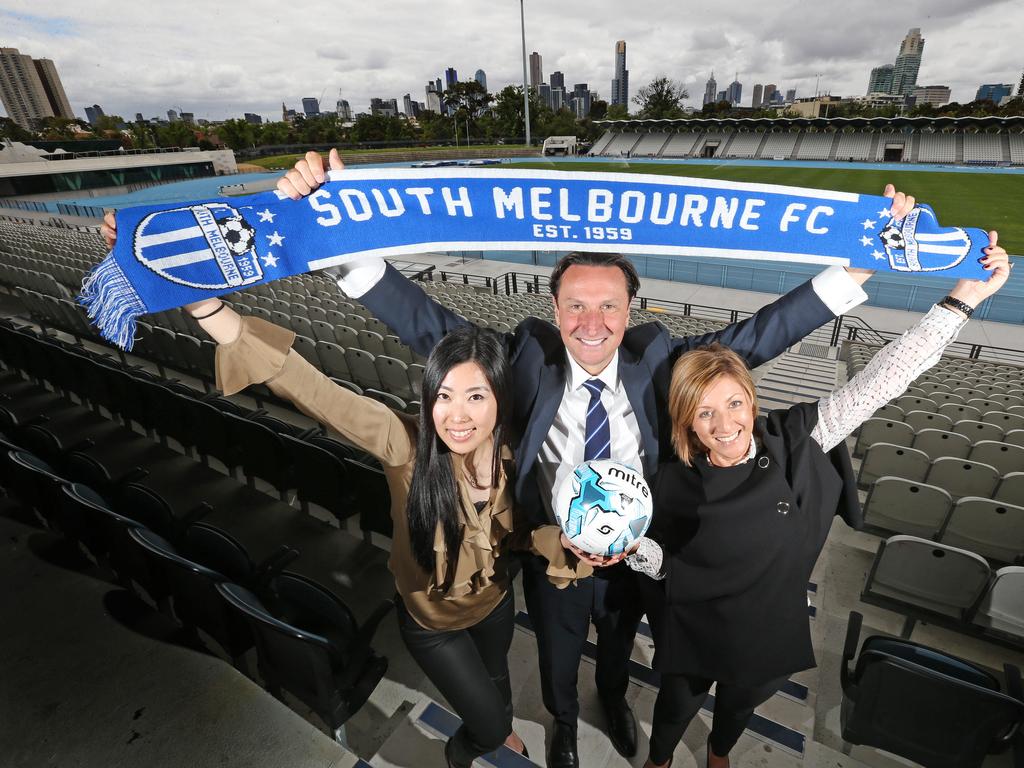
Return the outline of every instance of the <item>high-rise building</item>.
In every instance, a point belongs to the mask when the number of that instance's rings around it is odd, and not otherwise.
[[[727,90],[720,90],[716,95],[716,100],[715,98],[716,103],[726,101],[726,96]]]
[[[611,83],[611,104],[628,106],[629,100],[629,88],[628,83],[629,73],[626,67],[626,43],[623,39],[615,43],[614,77]]]
[[[138,111],[135,115],[134,122],[139,123],[144,122],[144,118],[142,113]]]
[[[261,116],[258,114],[245,112],[244,115],[244,119],[246,123],[254,125],[261,125],[263,121]]]
[[[480,84],[484,91],[487,91],[487,80],[485,71],[481,69],[477,69],[475,73],[474,78],[475,81]]]
[[[738,74],[736,79],[731,83],[730,83],[725,92],[725,100],[734,106],[739,106],[742,96],[742,85],[738,80]]]
[[[578,118],[583,119],[589,115],[593,99],[593,95],[589,89],[587,83],[579,83],[574,85],[571,99],[572,109]]]
[[[777,85],[773,83],[764,84],[764,88],[762,94],[762,105],[767,106],[781,101],[781,94],[776,100],[776,95],[778,92]]]
[[[716,101],[717,89],[717,83],[712,72],[706,83],[703,99],[703,105],[707,105]]]
[[[1013,91],[1013,84],[984,84],[978,87],[974,101],[988,100],[998,105],[1002,99],[1011,95]]]
[[[10,119],[25,129],[33,129],[33,121],[49,117],[60,117],[75,119],[53,62],[48,59],[33,59],[14,48],[0,48],[0,98]]]
[[[420,104],[411,98],[411,94],[408,93],[403,96],[403,104],[404,114],[409,118],[418,118],[421,111]]]
[[[302,104],[303,112],[306,117],[311,117],[318,116],[320,112],[319,100],[314,97],[304,97],[302,100]]]
[[[529,84],[532,89],[536,91],[539,86],[544,80],[543,74],[542,57],[538,52],[533,51],[529,58],[529,67],[530,77]]]
[[[755,109],[759,108],[762,104],[763,85],[757,82],[753,87],[751,107]]]
[[[890,92],[894,95],[911,95],[916,86],[917,78],[921,62],[925,40],[921,37],[920,28],[911,28],[902,42],[894,67],[892,87]]]
[[[173,123],[179,120],[178,112],[173,109],[168,109],[166,114],[169,123]],[[285,106],[282,102],[282,113],[286,112]]]
[[[448,67],[445,71],[444,76],[445,90],[449,89],[458,82],[458,77],[456,69],[453,67]]]
[[[340,98],[340,93],[336,105],[336,113],[339,119],[343,121],[347,121],[352,119],[352,111],[349,103],[347,100]]]
[[[398,115],[397,99],[384,99],[373,97],[370,101],[370,111],[372,115],[381,115],[387,117],[394,117]]]
[[[796,99],[796,89],[792,88],[787,90],[785,94],[785,102],[792,104]]]
[[[564,89],[565,86],[564,73],[559,71],[555,71],[550,74],[549,83],[552,91],[559,88]]]
[[[870,74],[867,94],[888,94],[892,92],[893,78],[895,66],[891,64],[884,64],[872,69]]]
[[[545,83],[541,83],[537,89],[539,100],[550,108],[552,108],[552,101],[550,84]]]
[[[425,91],[425,106],[426,110],[431,111],[437,114],[442,114],[441,109],[440,91],[438,87],[440,81],[431,81],[426,84]]]
[[[90,125],[95,125],[99,117],[104,116],[104,111],[99,105],[96,104],[84,107],[85,110],[87,121]]]
[[[195,124],[195,120],[194,113],[188,112],[180,112],[180,117],[181,121],[187,124]]]
[[[557,88],[553,87],[551,89],[551,109],[556,112],[568,106],[564,87]]]
[[[927,86],[918,86],[912,94],[915,100],[915,105],[930,104],[934,106],[942,106],[950,102],[951,90],[948,86],[942,85],[931,85]]]

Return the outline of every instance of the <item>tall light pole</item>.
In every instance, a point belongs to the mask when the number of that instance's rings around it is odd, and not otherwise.
[[[529,93],[527,79],[527,61],[525,37],[525,29],[524,0],[520,0],[521,14],[522,46],[523,72],[524,105],[525,125],[525,137],[527,148],[531,145],[530,123],[529,102]]]

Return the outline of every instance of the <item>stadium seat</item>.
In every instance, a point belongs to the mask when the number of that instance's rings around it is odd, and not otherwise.
[[[1024,506],[1024,471],[1007,473],[1001,480],[995,492],[994,497],[1000,501],[1007,502],[1019,506]]]
[[[326,342],[335,343],[336,339],[333,325],[323,320],[316,320],[311,322],[314,339],[317,343]]]
[[[933,463],[924,481],[947,491],[955,502],[965,496],[975,496],[990,497],[1000,482],[1000,475],[994,467],[978,462],[950,457],[937,458]]]
[[[935,429],[925,429],[920,431],[915,435],[912,447],[926,453],[932,460],[943,457],[953,457],[966,459],[970,452],[972,446],[969,438],[961,434]]]
[[[1007,566],[999,569],[974,618],[974,623],[994,633],[1006,635],[1017,641],[1024,641],[1024,567],[1016,566]]]
[[[1024,447],[1024,429],[1014,429],[1004,434],[1003,441],[1008,444],[1017,446]]]
[[[973,462],[979,462],[994,466],[1000,476],[1024,469],[1024,447],[1013,445],[999,441],[981,441],[974,444],[968,459]]]
[[[862,424],[854,449],[854,456],[863,456],[869,446],[875,443],[886,443],[908,447],[912,444],[914,436],[914,429],[904,423],[886,419],[878,419],[870,418]]]
[[[329,377],[349,380],[352,376],[347,364],[344,349],[332,341],[319,340],[316,345],[323,372]]]
[[[224,575],[181,556],[172,543],[150,530],[143,528],[133,528],[128,532],[131,538],[149,558],[150,567],[159,573],[169,589],[175,616],[192,635],[198,638],[197,630],[201,630],[216,641],[227,654],[236,668],[245,672],[244,655],[254,644],[250,628],[235,611],[230,610],[217,591],[215,586],[225,580]]]
[[[296,336],[293,342],[293,349],[312,365],[319,369],[321,366],[316,347],[316,343],[311,336],[305,336],[300,334]]]
[[[370,330],[362,330],[358,332],[358,339],[359,347],[375,357],[386,354],[382,335]]]
[[[345,463],[339,458],[323,448],[293,436],[281,435],[282,442],[291,455],[294,469],[294,487],[303,512],[310,513],[309,504],[315,504],[331,513],[340,524],[359,512],[356,502],[356,493],[352,486],[352,479]]]
[[[881,542],[862,594],[862,599],[897,610],[903,607],[921,610],[962,621],[977,603],[987,587],[991,571],[985,560],[975,553],[911,536],[898,535]]]
[[[401,399],[407,401],[415,398],[417,394],[413,390],[409,380],[408,365],[399,360],[386,355],[376,356],[374,363],[381,383],[384,390]]]
[[[953,503],[948,493],[939,488],[893,476],[882,476],[871,485],[864,507],[864,522],[868,526],[890,532],[905,534],[932,539],[942,529]]]
[[[963,419],[955,422],[952,431],[966,436],[971,440],[972,444],[984,440],[1001,440],[1003,433],[1003,429],[999,426],[981,421]]]
[[[1010,413],[1002,411],[989,411],[983,415],[982,420],[984,423],[996,425],[1004,432],[1024,428],[1024,415]]]
[[[269,588],[275,610],[271,612],[253,592],[235,584],[219,584],[218,590],[225,600],[247,620],[256,640],[259,669],[269,691],[280,699],[285,690],[314,711],[339,743],[345,743],[343,725],[366,701],[387,670],[387,660],[373,652],[370,643],[380,622],[393,605],[390,601],[383,603],[363,625],[359,626],[350,610],[332,593],[311,581],[295,574],[282,573],[275,578]]]
[[[949,417],[933,411],[913,410],[905,414],[903,421],[910,426],[917,432],[926,429],[948,430],[952,428],[954,422]]]
[[[975,664],[913,642],[878,636],[868,637],[857,655],[862,619],[859,613],[851,612],[840,673],[843,696],[839,714],[844,742],[874,747],[933,768],[979,767],[989,753],[1004,750],[1017,737],[1024,714],[1024,703],[1020,699],[1020,672],[1015,666],[1005,665],[1009,695],[1000,692],[998,681],[990,673]]]
[[[356,384],[363,389],[371,388],[381,390],[382,386],[375,364],[373,355],[358,347],[350,347],[345,350],[346,361]]]
[[[937,412],[948,417],[955,423],[961,420],[980,420],[982,415],[980,410],[972,406],[961,403],[951,402],[941,403]]]
[[[65,482],[55,469],[34,454],[20,450],[10,450],[8,456],[12,491],[26,506],[35,511],[39,519],[54,530],[61,530],[58,521],[61,489]]]
[[[938,404],[933,400],[929,398],[913,395],[903,395],[895,400],[895,404],[901,408],[906,413],[916,410],[937,413],[938,409]]]
[[[880,477],[890,475],[918,483],[924,482],[930,468],[931,460],[926,453],[909,447],[880,442],[875,442],[867,449],[859,470],[857,483],[860,488],[869,488]]]
[[[871,418],[882,419],[896,421],[904,421],[905,413],[902,408],[890,402],[877,409]]]
[[[955,505],[947,523],[938,540],[944,543],[974,552],[990,560],[1005,563],[1013,563],[1024,557],[1024,507],[979,497],[963,497]]]

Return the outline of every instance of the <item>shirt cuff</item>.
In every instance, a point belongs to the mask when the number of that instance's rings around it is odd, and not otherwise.
[[[846,313],[867,300],[868,296],[858,283],[842,266],[832,265],[811,279],[812,287],[816,294],[833,314],[838,316]]]
[[[384,275],[386,267],[385,259],[378,257],[374,257],[340,265],[338,269],[339,274],[336,280],[338,286],[349,298],[360,298],[377,284]]]

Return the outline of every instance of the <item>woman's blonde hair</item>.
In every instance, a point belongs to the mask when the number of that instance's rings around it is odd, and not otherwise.
[[[754,383],[745,361],[730,349],[716,342],[708,346],[689,351],[680,356],[673,367],[668,398],[669,413],[672,424],[672,445],[683,464],[691,465],[696,455],[706,452],[706,448],[691,428],[701,401],[709,388],[720,378],[727,376],[736,380],[749,398],[755,417],[758,412],[757,398]]]

